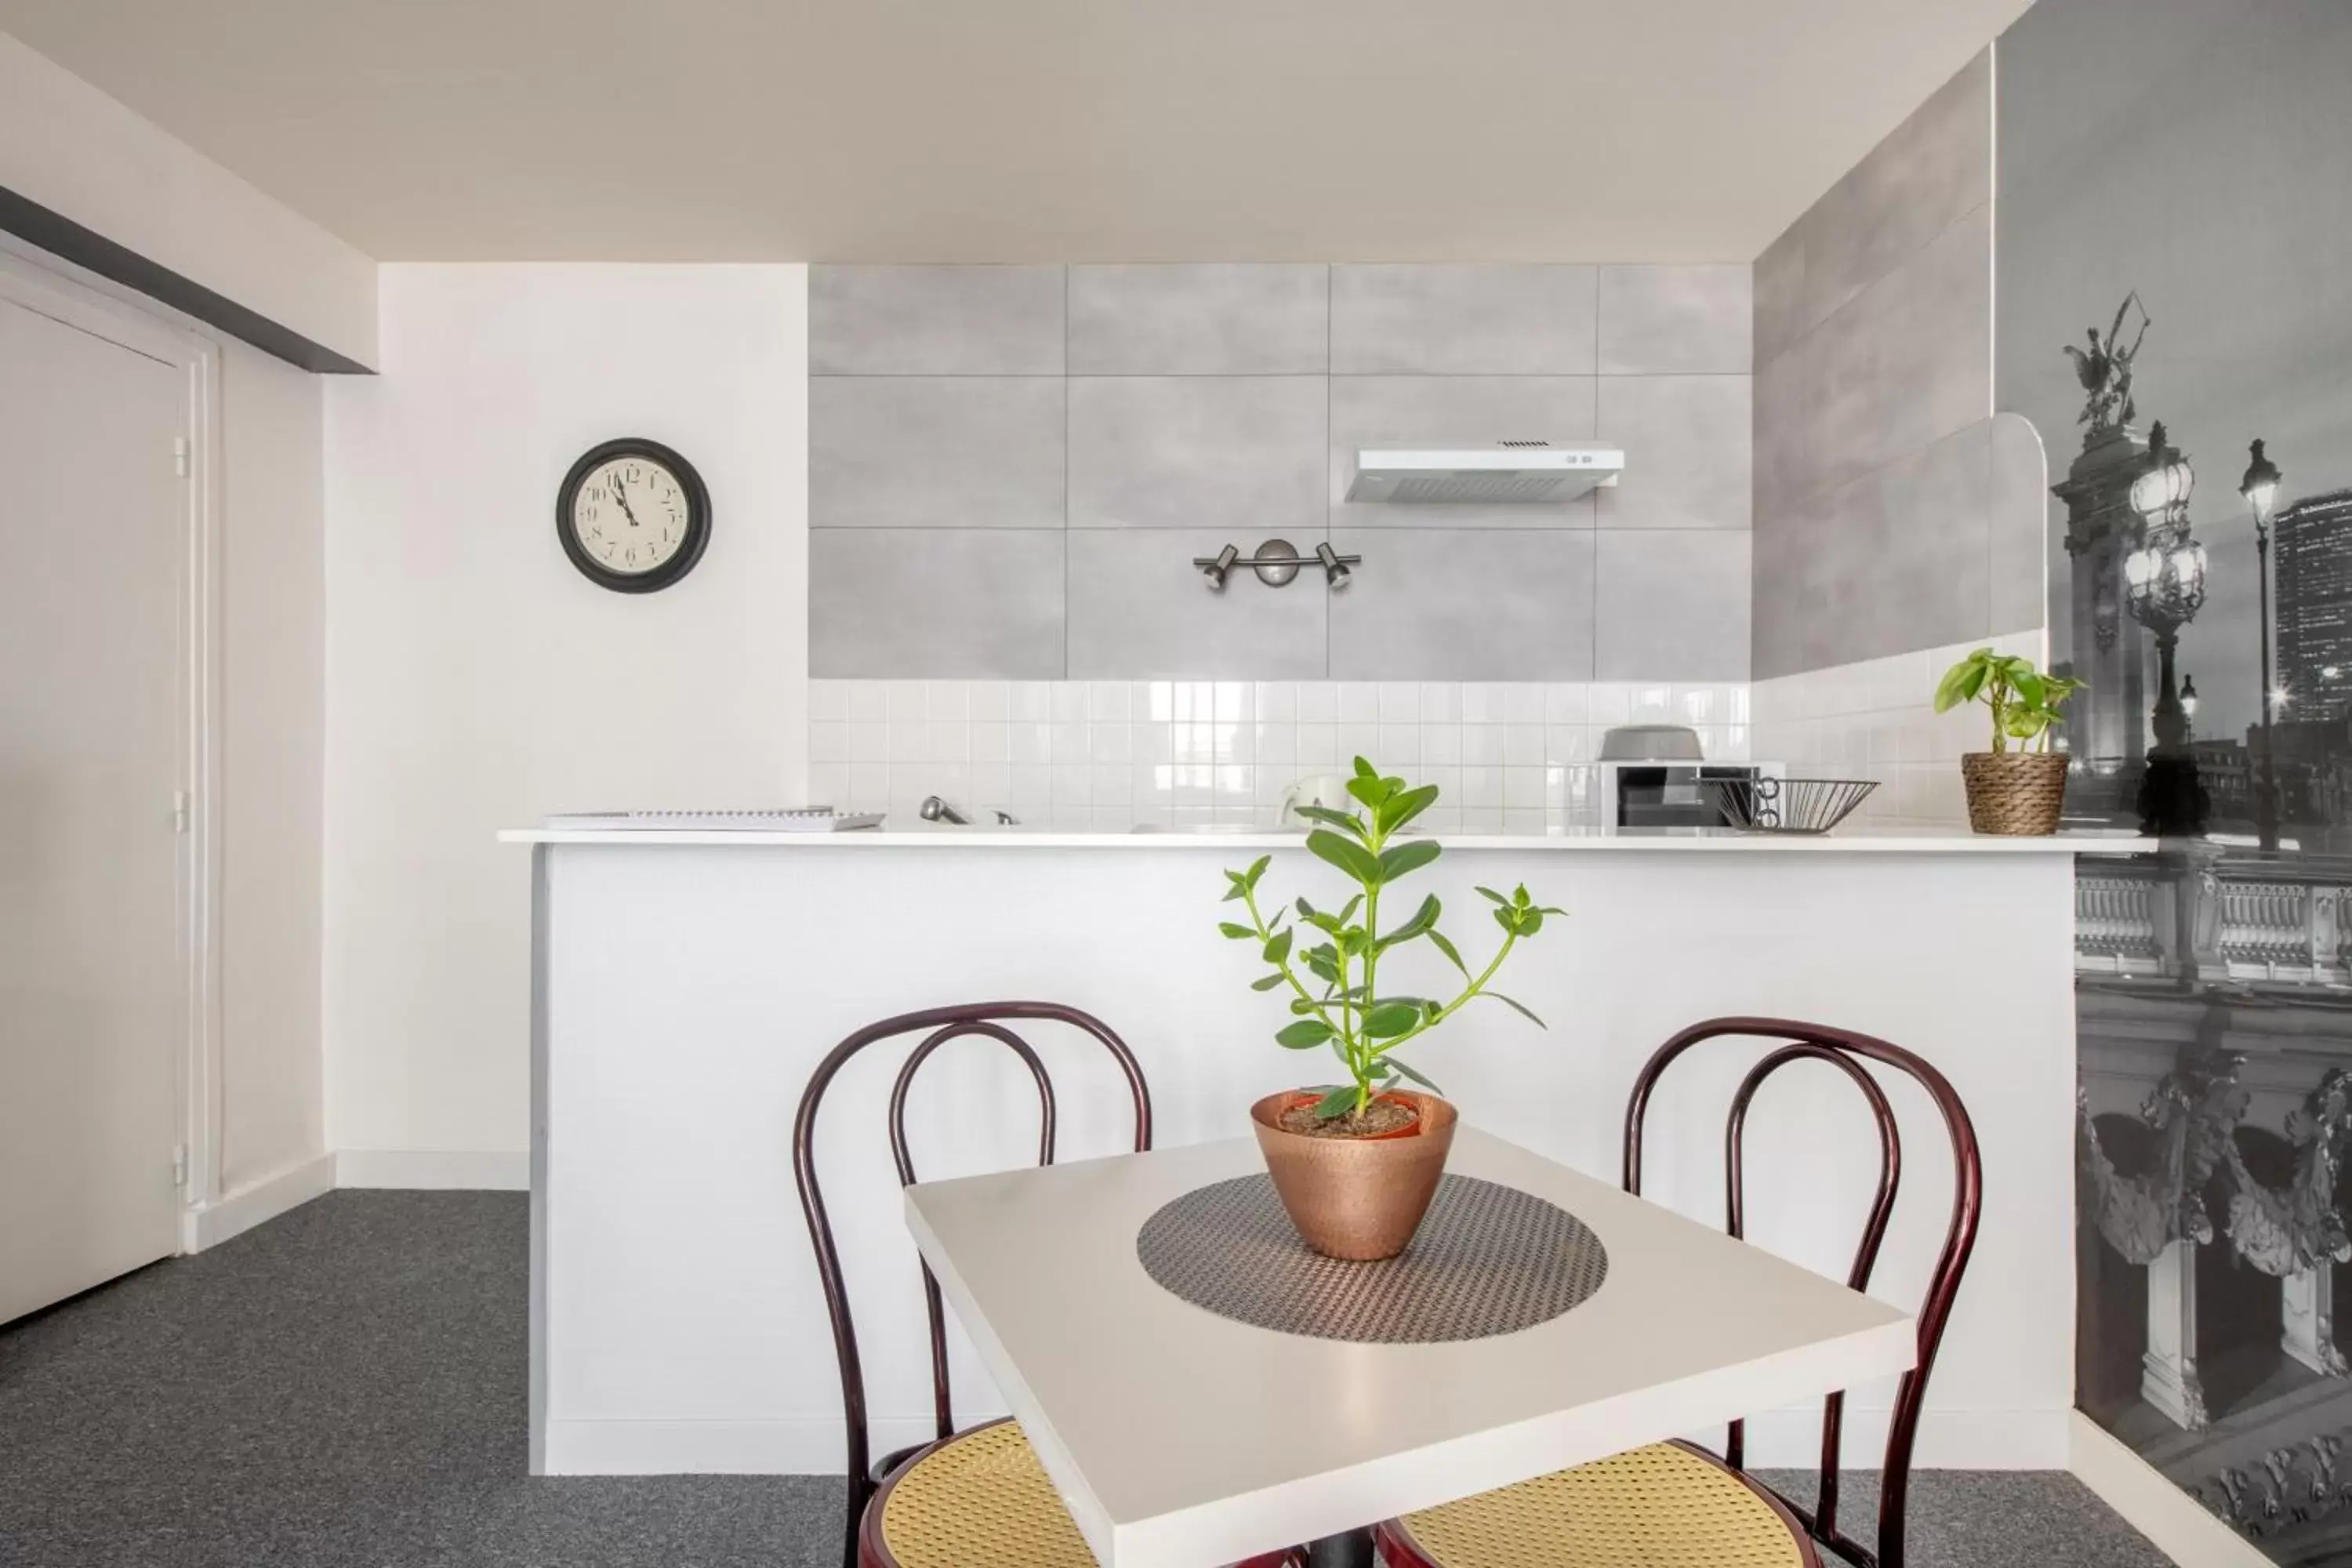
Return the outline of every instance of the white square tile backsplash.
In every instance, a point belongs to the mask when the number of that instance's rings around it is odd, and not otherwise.
[[[1946,668],[1975,648],[1988,645],[2042,662],[2045,657],[2045,634],[2038,628],[1755,682],[1750,692],[1755,754],[1781,761],[1794,775],[1877,779],[1880,784],[1857,813],[1858,820],[1882,826],[1967,826],[1967,813],[1958,757],[1987,746],[1988,716],[1979,705],[1939,715],[1933,710],[1933,689]]]
[[[915,822],[921,799],[936,793],[975,815],[1005,810],[1024,823],[1076,831],[1228,822],[1273,826],[1285,792],[1301,777],[1343,771],[1357,753],[1442,789],[1429,825],[1439,831],[1534,831],[1598,823],[1593,769],[1601,731],[1634,714],[1694,724],[1710,758],[1746,759],[1751,732],[1747,684],[1238,681],[1027,682],[816,679],[811,683],[810,795],[842,809],[887,812],[896,826]]]

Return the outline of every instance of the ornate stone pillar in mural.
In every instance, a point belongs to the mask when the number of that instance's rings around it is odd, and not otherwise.
[[[2168,1243],[2147,1268],[2147,1341],[2142,1362],[2141,1396],[2180,1427],[2194,1430],[2208,1426],[2209,1417],[2196,1358],[2197,1332],[2196,1242],[2183,1237]]]
[[[2324,1261],[2300,1268],[2284,1279],[2282,1304],[2283,1328],[2282,1349],[2289,1358],[2314,1371],[2328,1376],[2346,1376],[2352,1369],[2334,1342],[2332,1319],[2332,1268]]]
[[[2137,546],[2141,520],[2128,501],[2132,483],[2146,466],[2145,438],[2126,426],[2116,425],[2091,429],[2065,479],[2052,488],[2067,510],[2065,544],[2072,564],[2072,674],[2090,686],[2067,710],[2067,742],[2084,783],[2093,782],[2098,805],[2129,803],[2133,792],[2122,782],[2136,774],[2145,748],[2147,632],[2125,610],[2124,559]]]

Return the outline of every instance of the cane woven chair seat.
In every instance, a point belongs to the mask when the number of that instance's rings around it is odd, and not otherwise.
[[[880,1528],[883,1543],[900,1568],[1095,1568],[1097,1563],[1017,1423],[1001,1420],[959,1434],[922,1455],[898,1474],[882,1501]]]
[[[1749,1484],[1712,1458],[1676,1445],[1662,1443],[1403,1517],[1405,1531],[1423,1559],[1439,1568],[1816,1568],[1817,1556],[1790,1523]]]

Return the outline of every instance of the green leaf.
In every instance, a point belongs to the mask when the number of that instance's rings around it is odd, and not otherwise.
[[[1486,991],[1477,994],[1494,999],[1506,1005],[1542,1028],[1548,1028],[1543,1020],[1522,1004],[1498,992]]]
[[[1440,912],[1440,902],[1433,894],[1425,897],[1412,917],[1380,940],[1377,945],[1380,951],[1384,951],[1428,932],[1434,925]]]
[[[1478,885],[1475,890],[1498,906],[1508,907],[1512,901],[1492,889]]]
[[[1355,776],[1364,778],[1379,778],[1378,771],[1364,756],[1359,755],[1353,759],[1353,771]]]
[[[1269,865],[1271,858],[1269,855],[1260,857],[1248,869],[1244,875],[1245,884],[1253,889]]]
[[[1289,1004],[1289,1009],[1294,1016],[1306,1016],[1314,1015],[1318,1010],[1318,1005],[1315,1002],[1301,997],[1292,999]]]
[[[1234,901],[1245,899],[1250,890],[1234,873],[1227,874],[1234,877],[1234,885],[1223,894],[1221,901]]]
[[[1443,1094],[1443,1089],[1428,1078],[1400,1059],[1390,1058],[1382,1058],[1382,1065],[1392,1068],[1404,1077],[1434,1093]]]
[[[1286,976],[1278,972],[1263,977],[1252,983],[1252,989],[1262,992],[1275,989],[1285,984]]]
[[[1360,1091],[1356,1085],[1343,1085],[1333,1090],[1315,1107],[1315,1114],[1321,1120],[1329,1121],[1352,1111]]]
[[[1365,1016],[1362,1023],[1363,1034],[1373,1038],[1390,1038],[1401,1035],[1416,1026],[1422,1020],[1422,1009],[1417,1004],[1408,1001],[1384,1001],[1375,1005]]]
[[[1336,984],[1339,981],[1337,950],[1329,944],[1319,944],[1302,954],[1303,961],[1312,973],[1329,984]]]
[[[1396,879],[1436,859],[1441,853],[1441,846],[1433,839],[1419,838],[1395,845],[1382,851],[1379,858],[1381,879],[1383,884]]]
[[[1309,850],[1368,887],[1377,887],[1381,879],[1381,863],[1366,847],[1328,830],[1318,829],[1307,836],[1306,843]]]
[[[1349,795],[1374,810],[1376,821],[1381,809],[1391,796],[1390,782],[1376,776],[1359,776],[1349,781],[1347,786]]]
[[[1428,939],[1460,971],[1467,977],[1471,973],[1453,942],[1433,927],[1427,933]]]
[[[1265,962],[1278,965],[1285,962],[1291,949],[1293,934],[1291,931],[1286,930],[1276,932],[1265,945],[1262,952]]]
[[[1258,933],[1252,927],[1231,921],[1220,921],[1219,931],[1227,938],[1236,940],[1247,940],[1255,939]]]
[[[1293,807],[1294,814],[1306,819],[1325,824],[1341,829],[1361,841],[1369,837],[1360,816],[1317,805],[1301,805]]]
[[[1318,1018],[1305,1018],[1286,1026],[1276,1034],[1276,1042],[1287,1048],[1299,1049],[1308,1048],[1321,1045],[1333,1037],[1334,1032],[1330,1026]]]
[[[1384,832],[1392,832],[1407,825],[1440,797],[1437,785],[1430,784],[1402,792],[1391,796],[1377,812],[1376,820]]]

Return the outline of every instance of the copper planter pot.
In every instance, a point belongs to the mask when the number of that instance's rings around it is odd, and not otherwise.
[[[1412,1134],[1376,1139],[1318,1138],[1287,1131],[1279,1125],[1279,1115],[1300,1097],[1294,1089],[1265,1097],[1251,1106],[1252,1122],[1276,1193],[1304,1242],[1318,1253],[1344,1259],[1374,1260],[1395,1257],[1408,1246],[1434,1195],[1453,1139],[1458,1115],[1450,1102],[1433,1095],[1398,1090],[1391,1097],[1411,1102],[1420,1114],[1416,1130]]]

